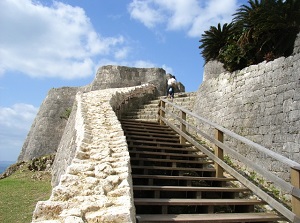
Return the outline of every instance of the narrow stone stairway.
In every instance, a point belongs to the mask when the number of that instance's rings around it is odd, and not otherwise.
[[[262,206],[264,202],[258,199],[246,188],[233,183],[235,179],[229,176],[220,178],[216,177],[213,162],[205,155],[195,149],[189,144],[180,144],[179,137],[170,127],[161,125],[156,122],[150,121],[127,119],[122,119],[121,123],[127,139],[131,160],[133,184],[134,202],[136,210],[136,218],[138,223],[163,222],[232,222],[276,222],[281,219],[277,214],[262,212]]]
[[[126,114],[123,118],[128,119],[133,119],[149,121],[157,121],[157,115],[158,109],[159,99],[155,99],[146,104],[143,104],[131,111]],[[174,103],[178,105],[182,106],[190,110],[192,110],[196,96],[196,92],[190,92],[188,93],[175,93],[175,97],[173,100]],[[167,107],[168,109],[168,104]]]

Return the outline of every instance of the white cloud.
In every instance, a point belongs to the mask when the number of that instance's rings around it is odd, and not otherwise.
[[[115,52],[115,58],[119,60],[122,59],[126,58],[130,52],[130,48],[128,47],[124,47],[120,49]]]
[[[238,7],[237,0],[211,0],[206,2],[209,3],[203,7],[201,14],[200,14],[195,17],[190,29],[189,28],[188,35],[194,37],[201,36],[201,34],[203,34],[205,30],[208,30],[210,26],[217,26],[218,23],[225,24],[223,23],[228,23],[232,21],[232,16],[236,11]]]
[[[166,30],[186,30],[188,35],[191,37],[200,37],[203,32],[209,29],[209,26],[213,25],[215,26],[219,23],[231,22],[232,18],[232,15],[238,7],[238,0],[210,0],[208,1],[194,0],[133,0],[128,9],[131,17],[143,23],[147,28],[154,28],[160,24],[165,24]]]
[[[143,68],[147,68],[160,67],[154,63],[150,62],[151,61],[139,60],[134,61],[118,60],[118,61],[106,59],[103,59],[99,61],[97,65],[100,67],[107,65],[114,65],[125,66],[132,67]]]
[[[133,67],[144,68],[149,68],[158,67],[158,66],[151,62],[150,61],[138,60],[139,61],[134,61],[132,64]]]
[[[166,73],[174,74],[173,71],[174,70],[170,67],[164,64],[163,66],[162,64],[162,68],[166,71]]]
[[[0,36],[0,74],[5,74],[6,71],[13,70],[20,71],[31,76],[40,77],[59,77],[68,79],[92,75],[95,68],[93,60],[95,56],[111,54],[117,48],[124,43],[125,39],[121,36],[113,37],[102,37],[95,31],[89,19],[82,8],[68,5],[54,1],[50,7],[44,6],[37,1],[29,0],[0,0],[0,25],[1,29]]]
[[[152,0],[133,0],[130,4],[128,8],[129,11],[132,18],[136,19],[142,22],[146,27],[151,28],[162,22],[163,22],[164,18],[162,13],[160,9],[155,8],[155,5],[152,4]]]
[[[167,28],[171,30],[176,30],[184,28],[187,28],[193,21],[194,17],[195,17],[199,14],[200,10],[200,8],[197,0],[155,0],[154,3],[158,5],[162,10],[163,14],[164,12],[168,13],[167,21]]]
[[[21,150],[21,148],[28,133],[32,123],[37,113],[38,108],[28,104],[16,104],[11,107],[0,107],[0,159],[3,160],[15,161],[17,158]]]

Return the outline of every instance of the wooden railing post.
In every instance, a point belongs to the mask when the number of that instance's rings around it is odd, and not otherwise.
[[[219,159],[224,160],[224,154],[223,149],[217,146],[215,146],[215,154]],[[224,137],[224,136],[223,132],[217,129],[215,129],[215,136],[216,140],[217,140],[223,143]],[[223,173],[224,171],[222,167],[216,163],[215,162],[216,176],[217,177],[223,177]]]
[[[300,171],[299,169],[291,168],[291,183],[295,188],[299,189],[300,187]],[[292,210],[295,215],[300,218],[300,198],[293,196],[292,197]]]
[[[165,117],[165,111],[160,108],[159,112],[160,114],[159,113],[160,117],[166,118]],[[160,101],[160,107],[164,108],[165,110],[165,102],[164,101]],[[160,119],[160,125],[165,125],[165,124],[161,118]]]
[[[182,122],[180,122],[180,130],[184,133],[186,133],[186,125]],[[186,113],[182,111],[180,111],[181,115],[181,119],[185,121],[186,121]],[[181,144],[185,144],[186,143],[186,139],[181,135],[180,136],[180,142]]]

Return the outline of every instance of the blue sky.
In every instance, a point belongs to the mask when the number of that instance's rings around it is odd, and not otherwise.
[[[58,1],[46,0],[0,0],[0,150],[0,161],[16,161],[29,129],[42,102],[51,88],[57,88],[65,86],[82,86],[88,84],[94,79],[97,69],[102,66],[111,64],[135,67],[160,67],[165,69],[167,73],[172,73],[186,88],[187,92],[196,91],[201,84],[204,64],[199,48],[199,41],[204,30],[208,30],[211,25],[215,26],[219,23],[223,24],[232,20],[232,15],[240,5],[248,3],[244,0],[62,0]]]

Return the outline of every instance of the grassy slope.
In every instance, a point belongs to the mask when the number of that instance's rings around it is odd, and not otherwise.
[[[47,200],[51,193],[51,176],[49,172],[33,172],[29,171],[26,165],[18,170],[10,176],[6,178],[0,180],[0,223],[24,223],[31,222],[33,212],[35,208],[37,201],[43,200]]]

